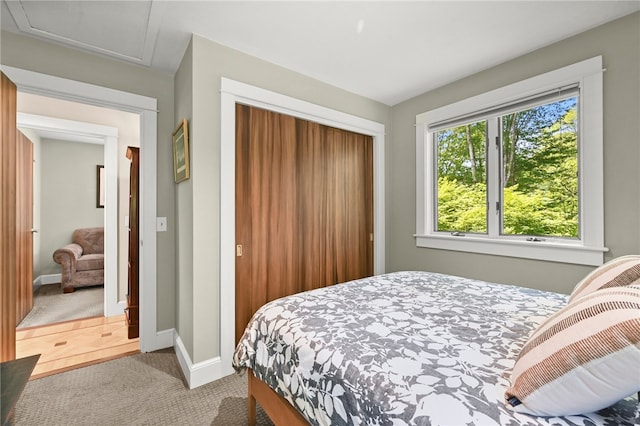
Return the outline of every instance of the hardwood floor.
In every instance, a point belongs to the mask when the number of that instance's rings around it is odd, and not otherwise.
[[[127,327],[125,315],[111,317],[94,317],[43,326],[19,329],[16,332],[16,359],[36,354],[42,354],[32,374],[31,379],[38,378],[132,354],[139,353],[139,338],[133,339],[127,339]]]

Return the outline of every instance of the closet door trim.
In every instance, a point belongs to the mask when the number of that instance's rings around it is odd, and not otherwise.
[[[384,184],[384,160],[385,128],[384,124],[348,114],[233,80],[221,78],[221,182],[220,195],[221,245],[220,250],[221,318],[220,331],[221,365],[229,366],[223,374],[232,374],[231,362],[235,345],[235,257],[236,253],[235,240],[235,104],[239,103],[270,110],[337,128],[367,135],[373,137],[374,233],[374,274],[385,273]]]

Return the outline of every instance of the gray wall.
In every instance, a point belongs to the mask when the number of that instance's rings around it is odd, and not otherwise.
[[[0,64],[124,91],[154,98],[158,101],[157,185],[157,215],[168,217],[168,232],[157,233],[157,330],[172,329],[175,325],[175,250],[174,191],[171,140],[174,112],[173,75],[149,70],[145,67],[134,65],[27,37],[3,31],[0,38]]]
[[[638,169],[640,133],[640,13],[635,13],[513,60],[399,104],[393,108],[394,129],[391,138],[393,145],[387,158],[388,174],[387,201],[387,271],[410,269],[428,270],[567,293],[593,267],[421,248],[417,248],[412,235],[415,231],[415,116],[420,113],[601,54],[606,70],[604,74],[604,136],[605,244],[611,251],[605,255],[607,260],[622,255],[640,252],[639,224],[640,180]]]
[[[193,305],[194,301],[193,282],[193,243],[192,239],[193,231],[192,209],[193,203],[193,185],[194,179],[193,174],[190,179],[182,182],[176,186],[176,197],[175,214],[177,225],[177,272],[176,304],[177,308],[176,329],[188,352],[193,356],[194,338],[194,318]],[[192,126],[193,110],[193,42],[191,40],[175,76],[175,114],[174,121],[176,125],[185,117],[188,122],[188,133],[190,148],[191,169],[193,169],[193,130]]]
[[[388,132],[391,127],[391,108],[387,106],[353,94],[194,35],[186,56],[176,76],[176,88],[181,87],[187,90],[176,91],[176,109],[190,120],[191,177],[190,184],[178,185],[178,215],[180,219],[179,248],[179,284],[178,331],[193,362],[199,362],[220,355],[220,321],[219,242],[220,126],[220,78],[224,77],[245,83],[385,124]],[[177,113],[176,120],[183,117]]]
[[[104,226],[104,208],[96,208],[96,166],[104,164],[104,149],[103,145],[43,139],[41,145],[41,160],[40,171],[41,175],[40,202],[42,212],[40,226],[40,251],[41,255],[40,270],[41,275],[60,273],[60,265],[52,260],[53,251],[70,243],[73,230],[78,228],[99,227]]]

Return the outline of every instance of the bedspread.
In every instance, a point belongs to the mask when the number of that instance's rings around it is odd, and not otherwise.
[[[266,304],[252,318],[234,354],[234,367],[238,372],[250,367],[256,376],[285,398],[313,425],[634,425],[639,420],[637,398],[630,397],[603,411],[586,415],[548,418],[515,413],[504,407],[504,391],[508,385],[509,374],[519,351],[532,331],[549,315],[567,304],[566,295],[427,272],[408,271],[380,275],[286,297]]]

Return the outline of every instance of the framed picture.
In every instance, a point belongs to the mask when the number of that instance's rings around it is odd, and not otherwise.
[[[104,170],[104,165],[97,165],[96,168],[96,208],[104,208],[105,203]]]
[[[179,126],[176,129],[173,134],[173,146],[174,168],[174,178],[176,183],[189,179],[189,174],[190,170],[189,165],[189,154],[188,131],[187,119],[183,119]]]

